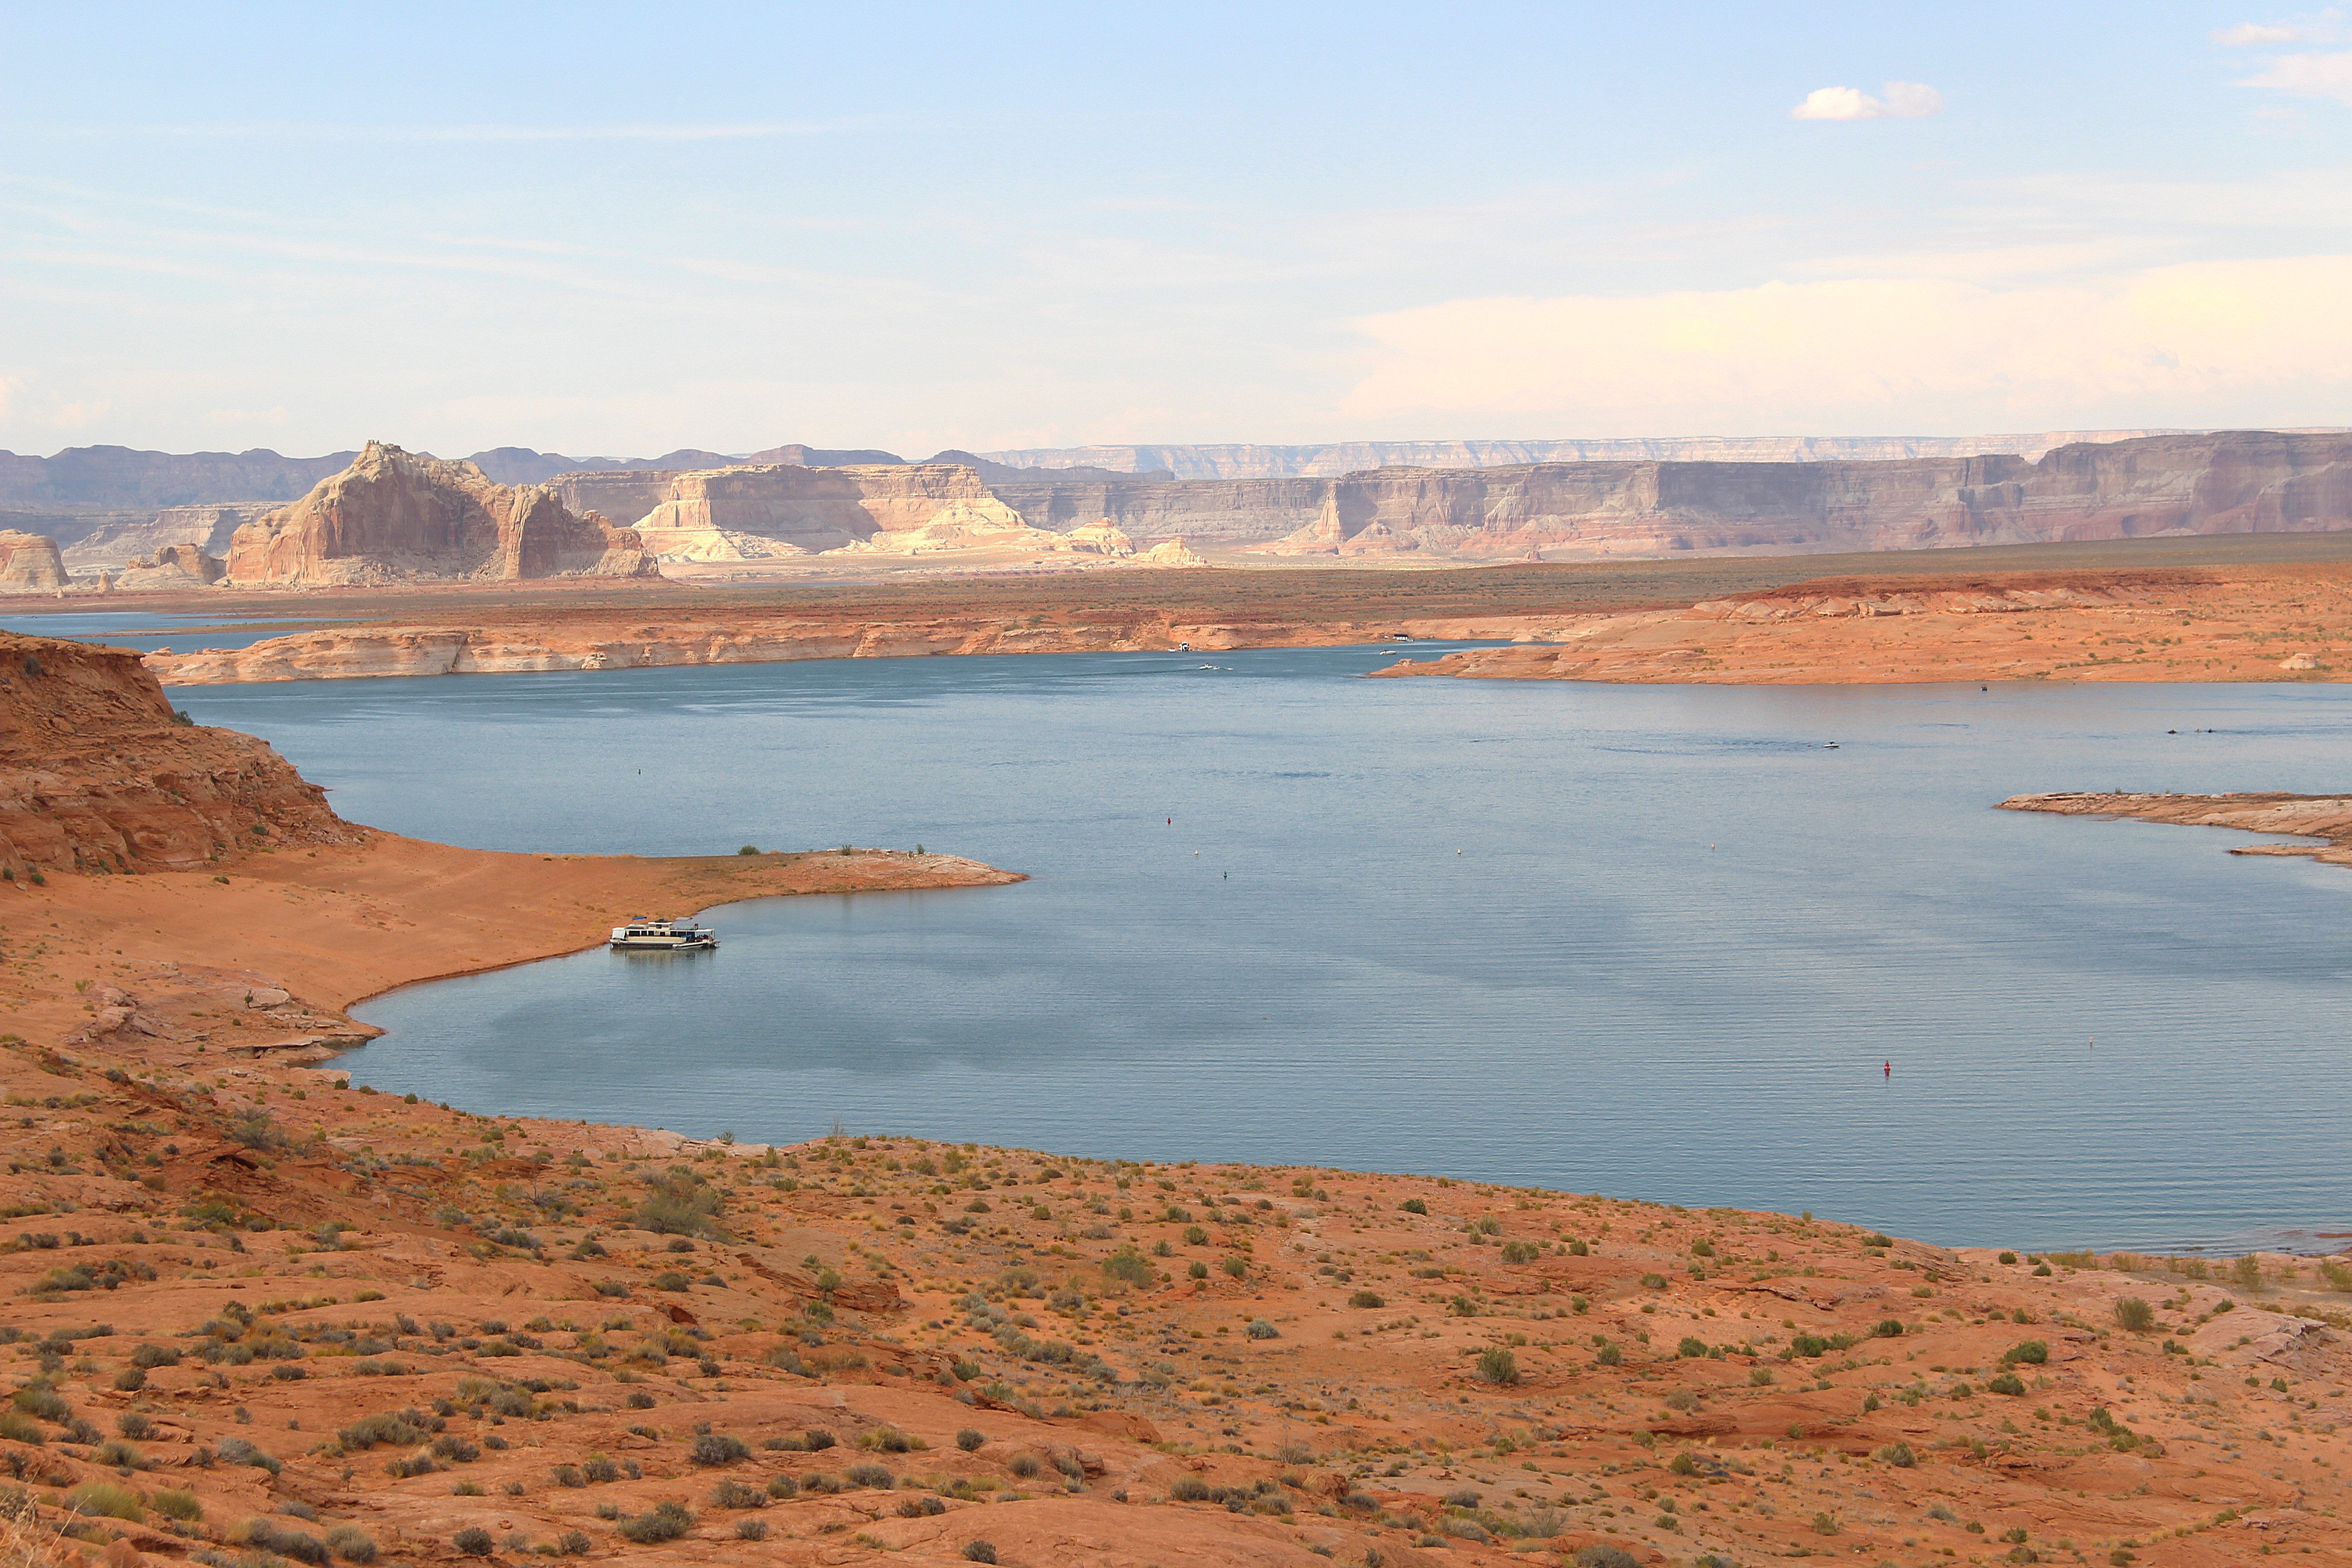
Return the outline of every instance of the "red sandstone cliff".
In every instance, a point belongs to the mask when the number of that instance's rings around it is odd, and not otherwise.
[[[614,527],[596,514],[574,515],[549,487],[496,485],[470,462],[445,462],[372,440],[349,468],[320,482],[304,499],[237,529],[229,550],[228,577],[238,584],[330,585],[452,578],[507,580],[569,575],[646,576],[657,570],[635,532]]]
[[[232,731],[194,726],[176,719],[159,684],[132,651],[0,633],[0,865],[13,880],[37,872],[75,870],[116,872],[192,868],[257,848],[349,841],[352,831],[328,808],[322,790],[307,783],[263,741]]]

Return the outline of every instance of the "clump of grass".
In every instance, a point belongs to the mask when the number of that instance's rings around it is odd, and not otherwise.
[[[2153,1325],[2154,1312],[2148,1302],[2137,1297],[2125,1297],[2115,1302],[2114,1312],[2117,1321],[2126,1331],[2144,1332]]]
[[[65,1500],[68,1511],[89,1517],[110,1517],[133,1523],[144,1523],[146,1510],[138,1494],[127,1488],[109,1482],[91,1482],[74,1489]]]

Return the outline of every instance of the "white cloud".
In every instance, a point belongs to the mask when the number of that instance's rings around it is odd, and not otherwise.
[[[2226,47],[2242,47],[2273,46],[2302,41],[2333,41],[2339,34],[2342,12],[2334,7],[2288,22],[2270,23],[2247,23],[2216,30],[2208,36],[2212,43]]]
[[[2000,289],[1948,278],[1856,279],[1632,298],[1471,299],[1367,318],[1354,324],[1372,341],[1371,369],[1339,405],[1357,419],[1449,418],[1612,434],[1808,428],[1931,429],[2011,419],[2053,427],[2090,424],[2311,423],[2352,393],[2352,255],[2167,266],[2110,275],[2092,283]]]
[[[1889,81],[1883,86],[1884,98],[1874,97],[1856,89],[1840,86],[1815,89],[1790,112],[1791,119],[1842,121],[1894,118],[1925,118],[1940,112],[1945,103],[1937,89],[1921,83]]]
[[[2241,81],[2239,85],[2267,88],[2300,96],[2327,98],[2352,106],[2352,52],[2326,54],[2298,54],[2275,57],[2264,72]]]

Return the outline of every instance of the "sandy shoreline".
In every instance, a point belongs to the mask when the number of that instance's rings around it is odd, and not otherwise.
[[[110,1033],[144,1059],[192,1060],[196,1044],[248,1054],[289,1048],[310,1060],[374,1032],[346,1016],[358,1002],[408,984],[497,969],[596,946],[613,925],[636,913],[684,915],[714,905],[760,897],[1002,885],[1023,878],[954,857],[882,850],[674,858],[511,854],[460,849],[365,829],[359,844],[247,855],[217,869],[50,879],[45,888],[8,882],[0,901],[9,929],[49,929],[38,961],[17,960],[0,971],[0,1000],[21,1030],[42,1029],[84,1042]],[[132,1017],[114,1019],[90,997],[107,986],[141,995]],[[224,1007],[247,992],[286,992],[288,1003],[254,1014]]]

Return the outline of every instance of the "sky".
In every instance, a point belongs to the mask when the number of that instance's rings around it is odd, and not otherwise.
[[[2352,15],[2231,5],[1189,6],[58,5],[0,0],[0,55],[15,65],[0,111],[0,448],[37,453],[80,445],[319,454],[377,438],[449,454],[510,444],[586,456],[809,445],[930,451],[1122,443],[1743,435],[1859,435],[2352,424]]]

